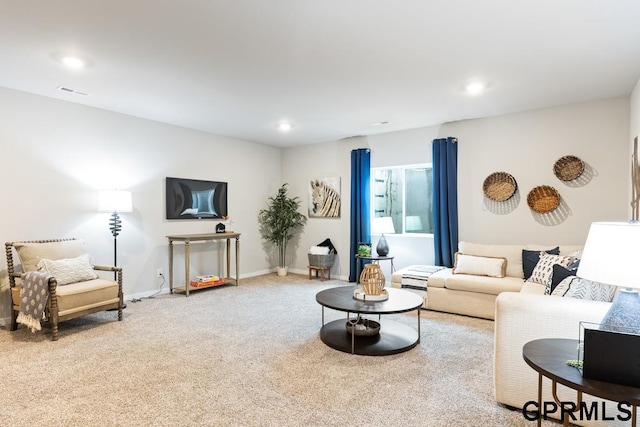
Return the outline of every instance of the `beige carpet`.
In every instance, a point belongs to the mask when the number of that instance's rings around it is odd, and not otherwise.
[[[520,413],[494,403],[492,378],[493,322],[422,310],[421,344],[406,353],[384,357],[354,356],[331,349],[320,341],[321,307],[314,301],[317,291],[346,283],[334,280],[322,282],[293,274],[284,279],[271,275],[243,280],[239,287],[228,286],[195,292],[189,297],[167,294],[129,304],[120,323],[115,312],[100,313],[61,324],[60,341],[51,342],[48,331],[32,334],[22,326],[17,332],[0,331],[0,380],[3,401],[0,407],[0,424],[10,426],[336,426],[532,426]],[[416,327],[416,313],[393,315],[392,319]],[[326,321],[342,318],[345,314],[326,309]]]

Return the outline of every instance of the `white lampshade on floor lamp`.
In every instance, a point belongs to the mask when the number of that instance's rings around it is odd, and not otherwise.
[[[376,247],[376,251],[379,256],[387,256],[389,252],[389,247],[384,234],[391,234],[395,233],[395,231],[393,223],[392,218],[387,216],[388,217],[377,217],[373,219],[372,226],[372,230],[371,230],[373,234],[380,234],[381,236]]]
[[[99,192],[98,212],[111,212],[110,225],[110,229],[114,239],[114,261],[113,265],[117,267],[117,237],[122,229],[119,213],[132,212],[132,196],[130,191],[116,190],[104,190]],[[114,280],[117,276],[114,271]]]
[[[626,331],[631,330],[640,331],[640,296],[637,291],[640,287],[640,222],[596,222],[591,225],[577,273],[578,277],[592,281],[626,288],[619,290],[611,307],[601,322],[601,327],[611,331]]]

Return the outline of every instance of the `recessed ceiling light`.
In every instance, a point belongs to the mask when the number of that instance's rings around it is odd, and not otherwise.
[[[78,69],[82,68],[86,65],[85,61],[78,57],[72,56],[64,56],[61,58],[61,62],[66,66],[70,68]]]
[[[278,125],[278,129],[281,131],[286,132],[290,131],[293,127],[292,124],[291,124],[287,122],[283,122]]]
[[[483,82],[478,81],[474,81],[467,84],[465,87],[466,92],[473,95],[478,94],[484,91],[487,87],[487,85]]]

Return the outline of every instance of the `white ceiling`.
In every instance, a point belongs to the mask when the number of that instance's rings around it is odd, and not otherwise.
[[[401,130],[577,102],[629,95],[640,76],[640,0],[131,0],[0,0],[0,86],[213,133],[283,147],[337,140],[345,137]],[[89,62],[84,70],[70,70],[60,63],[59,56],[74,53]],[[486,80],[490,86],[481,96],[469,96],[461,88],[474,79]],[[294,129],[285,134],[275,127],[282,120],[293,122]],[[57,90],[60,85],[90,94],[86,97]],[[371,124],[387,120],[385,127]]]

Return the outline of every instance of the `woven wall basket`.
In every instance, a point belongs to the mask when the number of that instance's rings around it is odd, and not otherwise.
[[[559,206],[560,196],[555,188],[545,185],[534,187],[527,196],[527,203],[531,210],[538,213],[547,213],[553,211]]]
[[[505,172],[496,172],[489,175],[485,180],[483,184],[483,193],[489,200],[500,202],[505,201],[512,197],[516,190],[517,184],[513,176]]]
[[[569,155],[562,157],[555,162],[553,169],[555,176],[559,179],[563,181],[570,181],[576,179],[581,176],[584,171],[584,162],[579,158],[575,156]]]

